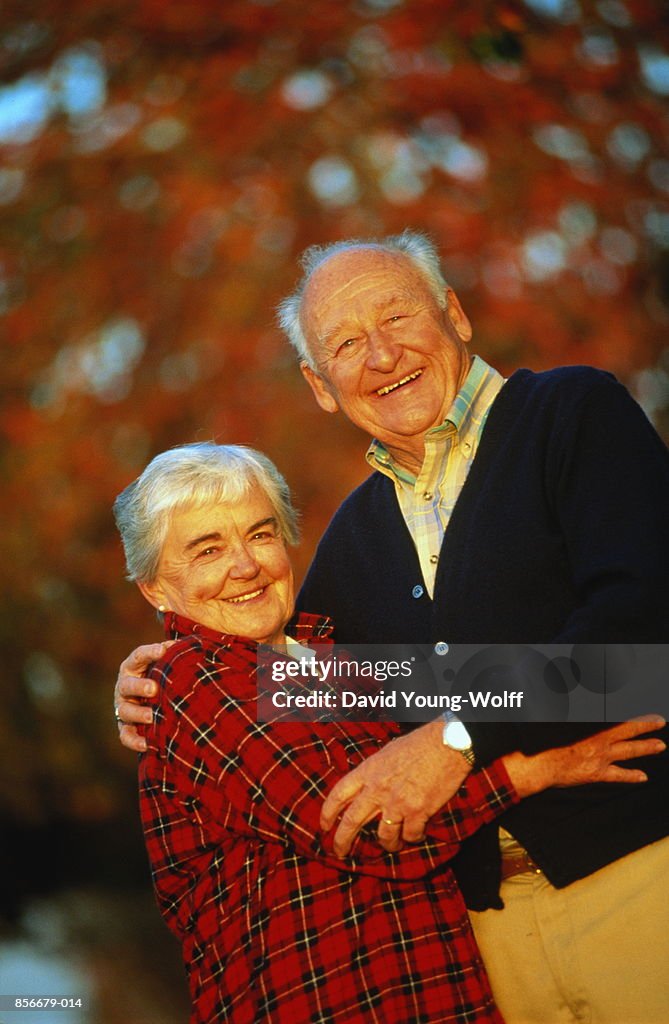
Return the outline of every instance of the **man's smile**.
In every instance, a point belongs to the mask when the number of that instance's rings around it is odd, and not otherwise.
[[[378,396],[382,397],[415,380],[421,376],[423,371],[421,368],[405,376],[398,381],[380,388],[375,392]]]

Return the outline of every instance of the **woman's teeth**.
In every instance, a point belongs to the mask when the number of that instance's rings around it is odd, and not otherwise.
[[[242,603],[252,599],[262,594],[265,588],[261,586],[261,588],[249,593],[235,597],[225,599],[229,603]]]

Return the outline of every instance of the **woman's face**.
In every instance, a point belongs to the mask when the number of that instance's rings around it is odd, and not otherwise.
[[[160,559],[157,578],[152,584],[139,584],[144,595],[155,607],[162,606],[220,632],[239,635],[261,642],[281,642],[285,624],[292,614],[294,602],[294,583],[293,572],[271,503],[261,488],[255,485],[239,503],[230,505],[212,504],[202,507],[191,506],[173,511]]]

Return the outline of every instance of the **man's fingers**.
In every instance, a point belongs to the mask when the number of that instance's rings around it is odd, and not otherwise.
[[[425,837],[425,826],[429,818],[419,815],[406,818],[403,824],[402,837],[405,842],[412,843],[417,843],[423,841]]]
[[[130,701],[121,700],[116,706],[117,720],[124,724],[136,725],[141,724],[150,724],[153,720],[153,710],[149,707]]]
[[[144,674],[151,664],[163,657],[169,647],[177,641],[165,641],[150,645],[144,645],[134,650],[121,664],[115,691],[116,703],[120,704],[121,699],[133,699],[156,696],[157,691],[157,684],[152,680],[144,678]]]
[[[361,828],[379,814],[378,804],[371,802],[363,796],[359,796],[346,808],[333,837],[333,850],[336,856],[342,858],[350,853],[353,842]]]
[[[120,669],[120,675],[135,676],[142,675],[146,670],[150,664],[160,659],[166,652],[176,641],[168,640],[148,645],[143,645],[135,649],[122,663]]]
[[[153,680],[147,679],[143,676],[139,675],[133,675],[122,671],[119,675],[115,691],[115,696],[117,700],[117,706],[123,700],[136,700],[141,698],[154,696],[157,692],[157,685]]]
[[[147,749],[146,739],[138,733],[137,725],[150,724],[153,720],[153,709],[145,705],[144,699],[156,697],[158,690],[157,683],[143,676],[149,665],[163,657],[167,651],[177,641],[167,640],[162,642],[137,647],[121,664],[114,692],[114,708],[119,730],[119,738],[123,746],[133,751],[140,753]]]
[[[134,649],[126,658],[121,668],[128,672],[129,675],[136,676],[149,667],[153,662],[157,662],[172,645],[178,641],[175,640],[161,640],[161,643],[146,643]]]
[[[146,740],[140,736],[135,728],[126,724],[122,724],[119,734],[119,737],[123,746],[136,752],[140,753],[146,750],[147,746]]]
[[[395,852],[401,848],[403,844],[402,839],[402,829],[403,823],[400,817],[396,818],[388,815],[381,817],[377,831],[379,842],[384,849],[389,852]]]
[[[362,781],[357,778],[355,770],[337,782],[328,795],[324,803],[321,811],[320,826],[323,831],[329,831],[333,826],[339,815],[344,809],[359,793],[363,785]]]

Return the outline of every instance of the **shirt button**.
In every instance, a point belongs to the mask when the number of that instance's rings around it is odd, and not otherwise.
[[[429,560],[431,564],[436,564],[438,561],[438,555],[434,554],[432,555],[431,555]]]
[[[433,492],[427,491],[426,490],[423,494],[423,500],[428,501],[432,500],[433,496]]]
[[[466,441],[463,445],[464,450],[466,451],[470,451],[471,449],[471,443],[467,442]]]
[[[447,654],[449,650],[449,645],[445,642],[439,642],[435,645],[434,650],[436,654],[442,656]]]
[[[412,596],[417,599],[423,596],[424,592],[424,588],[420,585],[415,585],[412,590]]]

